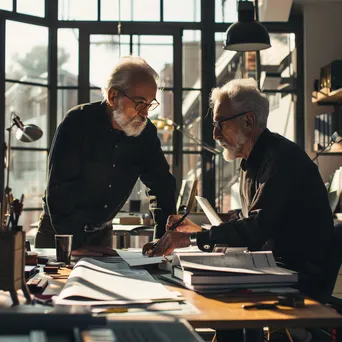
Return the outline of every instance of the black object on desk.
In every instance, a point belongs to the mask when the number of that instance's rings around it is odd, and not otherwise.
[[[32,294],[33,293],[41,293],[44,291],[48,284],[48,280],[47,279],[37,278],[33,278],[28,281],[27,284],[28,287]]]
[[[304,308],[305,306],[304,297],[303,295],[299,293],[294,293],[296,294],[292,294],[282,295],[277,297],[278,301],[277,302],[269,303],[257,303],[249,305],[243,305],[242,307],[247,310],[255,309],[260,310],[270,310],[279,309],[277,305],[296,308]]]
[[[25,265],[25,279],[26,281],[32,277],[39,272],[39,267],[32,265]]]
[[[57,266],[53,266],[47,265],[45,266],[44,267],[44,272],[50,274],[57,274],[59,269],[59,267]]]
[[[271,310],[278,309],[277,305],[279,304],[276,302],[272,303],[257,303],[249,305],[242,305],[243,309],[249,310],[253,309],[262,310]]]

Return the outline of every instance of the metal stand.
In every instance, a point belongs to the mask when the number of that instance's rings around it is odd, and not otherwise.
[[[7,168],[6,182],[6,186],[4,190],[1,212],[0,211],[1,221],[0,226],[7,227],[8,221],[10,214],[10,204],[12,201],[12,190],[9,186],[9,181],[11,157],[11,143],[12,129],[14,125],[13,124],[7,129],[9,133],[8,134],[7,154],[7,158],[6,162]]]

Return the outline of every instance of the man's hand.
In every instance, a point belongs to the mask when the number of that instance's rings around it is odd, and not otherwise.
[[[188,219],[184,219],[182,223],[177,227],[176,227],[174,231],[179,232],[189,233],[198,232],[202,231],[202,228],[194,223]],[[170,215],[168,218],[166,226],[166,231],[168,231],[170,226],[172,226],[175,222],[179,221],[182,216],[180,215]]]
[[[118,256],[117,252],[114,250],[108,247],[98,246],[85,246],[83,247],[72,251],[71,255],[76,256]]]
[[[142,249],[142,253],[143,255],[148,254],[148,255],[152,254],[153,251],[155,247],[156,246],[159,239],[156,239],[152,241],[145,244]]]
[[[172,232],[170,231],[165,233],[161,239],[160,239],[151,253],[148,253],[149,256],[157,256],[168,255],[172,253],[175,248],[178,248],[187,247],[191,245],[190,238],[190,234],[188,233],[176,232]]]

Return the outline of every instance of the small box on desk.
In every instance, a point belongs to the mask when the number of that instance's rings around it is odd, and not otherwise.
[[[143,222],[142,218],[135,216],[129,216],[125,217],[120,217],[120,219],[119,221],[121,225],[139,225],[143,224]]]

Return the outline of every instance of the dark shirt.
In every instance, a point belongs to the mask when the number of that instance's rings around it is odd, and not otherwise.
[[[106,101],[80,105],[70,110],[58,128],[53,141],[49,159],[49,175],[45,199],[53,226],[59,234],[73,234],[73,249],[83,245],[85,238],[84,226],[102,224],[113,219],[127,200],[138,178],[145,184],[154,207],[159,208],[154,211],[155,227],[155,236],[160,237],[164,234],[167,216],[175,213],[175,196],[176,186],[174,177],[169,173],[169,166],[161,149],[160,143],[155,126],[148,120],[147,126],[138,137],[129,137],[123,132],[113,128],[106,110]]]
[[[227,222],[217,226],[213,226],[210,231],[198,233],[198,246],[204,250],[204,246],[211,249],[215,243],[247,247],[251,250],[272,250],[276,258],[282,261],[285,266],[303,274],[303,282],[306,274],[320,282],[324,281],[326,265],[330,263],[333,234],[333,224],[332,213],[329,205],[327,191],[316,166],[299,146],[283,137],[266,129],[257,140],[247,160],[242,160],[240,175],[240,192],[242,207],[240,219]]]

